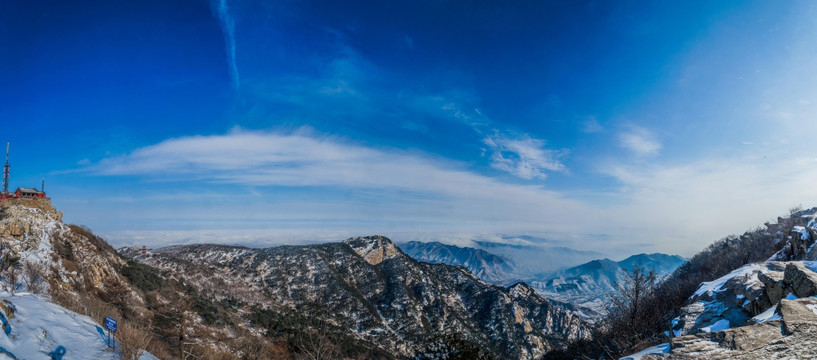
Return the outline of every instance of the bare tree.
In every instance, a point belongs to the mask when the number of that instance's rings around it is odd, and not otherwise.
[[[19,278],[20,264],[20,257],[13,255],[9,252],[6,252],[3,256],[1,260],[0,266],[6,275],[9,282],[11,286],[11,293],[13,296]]]
[[[661,300],[656,298],[658,284],[660,279],[654,271],[635,266],[632,270],[628,271],[627,275],[622,282],[616,284],[618,292],[610,295],[609,332],[616,334],[615,341],[620,349],[633,349],[639,347],[642,342],[651,340],[648,335],[654,331],[655,324],[660,323],[662,314],[655,302]]]
[[[39,261],[27,261],[24,265],[24,277],[28,290],[35,294],[39,294],[44,284],[44,277],[48,269],[46,265]]]
[[[142,356],[152,340],[152,336],[148,330],[149,326],[128,322],[121,322],[118,327],[116,335],[122,360],[137,360]]]
[[[328,360],[340,358],[340,349],[328,336],[328,329],[325,323],[320,328],[312,331],[305,330],[297,341],[297,345],[300,350],[297,358],[305,360]]]

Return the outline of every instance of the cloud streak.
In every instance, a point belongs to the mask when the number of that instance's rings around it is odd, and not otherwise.
[[[632,126],[628,130],[621,132],[618,137],[619,143],[620,146],[638,156],[656,155],[662,147],[662,145],[651,132],[643,128]]]
[[[237,65],[236,54],[235,19],[230,15],[227,0],[217,0],[219,2],[214,5],[224,36],[225,42],[225,49],[227,56],[227,60],[228,68],[233,84],[236,88],[240,87],[240,79]]]

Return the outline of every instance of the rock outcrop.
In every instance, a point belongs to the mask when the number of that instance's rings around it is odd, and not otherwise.
[[[817,357],[817,299],[808,297],[794,300],[780,300],[775,312],[778,316],[773,320],[757,324],[707,333],[701,333],[673,338],[670,343],[671,352],[667,354],[646,355],[643,359],[758,359],[780,359],[784,358],[801,359]]]

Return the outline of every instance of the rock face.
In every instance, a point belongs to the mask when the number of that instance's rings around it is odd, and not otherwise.
[[[766,263],[746,265],[717,280],[702,284],[691,299],[691,303],[682,309],[679,317],[673,320],[673,336],[670,340],[671,353],[647,356],[643,359],[683,359],[692,358],[727,359],[814,358],[817,354],[817,298],[811,296],[817,295],[817,262],[807,261],[779,262],[771,261]]]
[[[797,297],[805,297],[815,295],[817,295],[817,274],[805,267],[803,263],[797,263],[793,262],[786,265],[783,284],[788,286]]]
[[[671,342],[671,354],[647,355],[642,359],[765,359],[782,358],[801,359],[817,357],[817,298],[802,298],[794,300],[781,300],[776,311],[779,318],[758,324],[734,328],[708,333],[701,333],[673,338]]]
[[[357,237],[348,239],[343,242],[348,245],[360,256],[372,265],[377,265],[388,259],[395,257],[398,253],[397,247],[389,240],[381,236],[378,235],[370,238]]]
[[[109,245],[86,229],[77,226],[61,223],[62,213],[56,210],[47,199],[33,200],[15,199],[0,203],[0,242],[3,246],[0,256],[19,257],[21,266],[18,287],[26,286],[22,279],[27,277],[28,263],[43,265],[42,276],[45,280],[43,291],[52,290],[68,296],[75,295],[80,290],[100,289],[104,291],[106,281],[118,280],[129,289],[127,282],[115,268],[125,264],[125,259],[120,256]]]
[[[418,262],[406,255],[387,238],[380,236],[350,238],[344,242],[305,246],[284,246],[262,249],[253,249],[214,245],[177,246],[155,250],[144,256],[135,254],[137,260],[178,274],[201,291],[219,298],[238,297],[243,301],[272,309],[284,307],[322,318],[348,331],[354,337],[373,344],[399,357],[411,357],[423,354],[428,344],[445,335],[454,333],[502,359],[527,359],[540,357],[551,349],[563,347],[568,342],[588,337],[588,326],[570,311],[539,296],[526,284],[518,284],[505,288],[486,284],[461,267]]]

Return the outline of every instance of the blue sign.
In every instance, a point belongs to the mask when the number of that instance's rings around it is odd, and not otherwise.
[[[117,330],[117,321],[109,316],[106,316],[105,321],[105,327],[110,331],[115,333]]]

